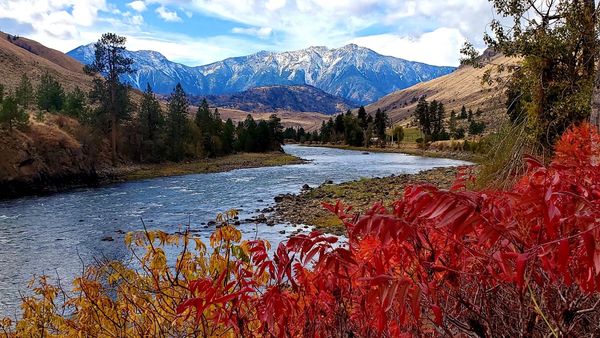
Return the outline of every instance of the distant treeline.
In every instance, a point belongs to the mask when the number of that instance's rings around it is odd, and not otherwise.
[[[386,113],[378,109],[374,116],[367,114],[365,108],[361,106],[355,116],[350,109],[344,114],[338,114],[335,118],[331,117],[327,122],[323,121],[320,129],[312,132],[307,132],[302,128],[287,128],[284,132],[284,138],[294,140],[300,142],[343,143],[352,146],[368,146],[386,141],[386,129],[391,123]]]

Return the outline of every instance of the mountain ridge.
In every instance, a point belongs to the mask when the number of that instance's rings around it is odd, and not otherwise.
[[[192,67],[170,61],[159,52],[146,50],[138,51],[126,51],[126,56],[133,59],[135,72],[122,78],[142,91],[149,82],[157,93],[168,94],[177,83],[181,83],[188,94],[196,96],[230,94],[244,91],[254,87],[281,85],[311,85],[333,95],[362,104],[370,103],[394,91],[453,72],[454,67],[433,66],[418,62],[409,61],[389,56],[384,56],[364,47],[352,44],[338,48],[330,49],[323,46],[314,46],[295,51],[277,52],[262,51],[248,55],[229,58],[205,65]],[[66,53],[85,64],[91,63],[93,59],[93,44],[87,44]]]
[[[222,108],[233,109],[256,113],[257,112],[273,112],[284,111],[307,112],[319,112],[330,115],[336,114],[358,106],[357,104],[325,92],[315,87],[308,85],[290,85],[286,86],[277,85],[273,86],[268,86],[254,87],[239,93],[202,96],[195,96],[191,98],[191,102],[197,106],[204,97],[210,105]]]

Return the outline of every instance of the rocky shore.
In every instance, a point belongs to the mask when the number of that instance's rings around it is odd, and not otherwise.
[[[364,179],[338,184],[332,184],[332,182],[326,182],[315,188],[304,185],[302,193],[280,195],[275,198],[276,205],[272,208],[268,208],[262,211],[273,213],[268,217],[270,221],[280,223],[288,222],[296,226],[301,225],[311,225],[322,231],[340,235],[344,234],[344,229],[340,220],[322,207],[322,202],[334,203],[339,199],[346,205],[353,206],[353,210],[358,213],[366,212],[375,202],[382,201],[385,206],[389,206],[403,194],[404,189],[407,185],[425,183],[433,184],[441,188],[449,188],[454,181],[459,170],[458,168],[437,168],[414,174],[403,174],[380,178]]]

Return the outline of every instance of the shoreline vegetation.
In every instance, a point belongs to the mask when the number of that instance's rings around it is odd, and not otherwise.
[[[461,168],[476,170],[477,166],[467,166],[463,167],[436,168],[419,172],[414,174],[402,174],[383,177],[367,178],[336,184],[325,182],[316,188],[305,186],[299,194],[288,194],[280,195],[275,198],[276,205],[272,208],[273,212],[272,217],[274,222],[289,223],[295,227],[302,225],[314,226],[316,230],[337,235],[345,235],[345,229],[337,216],[324,208],[321,203],[335,203],[338,199],[346,206],[352,206],[351,214],[359,213],[363,214],[372,207],[375,202],[382,202],[384,207],[390,207],[392,203],[401,197],[405,188],[409,185],[422,184],[431,184],[442,189],[450,188]]]

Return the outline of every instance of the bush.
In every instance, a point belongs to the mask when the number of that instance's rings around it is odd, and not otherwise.
[[[339,216],[346,226],[348,246],[335,245],[338,238],[315,233],[293,236],[271,253],[267,241],[240,241],[241,233],[227,221],[235,216],[234,212],[218,218],[220,223],[210,239],[211,250],[187,232],[181,236],[152,232],[127,235],[127,241],[144,249],[137,269],[122,263],[111,263],[91,269],[74,283],[75,291],[65,303],[68,311],[62,312],[55,299],[60,289],[41,278],[35,296],[24,300],[25,315],[16,325],[16,336],[58,334],[70,336],[107,336],[117,332],[124,336],[151,336],[340,337],[459,336],[600,336],[600,246],[600,168],[598,163],[600,136],[591,126],[585,125],[567,132],[556,146],[556,156],[549,166],[527,157],[529,171],[508,190],[471,191],[466,189],[467,175],[462,173],[450,190],[441,190],[429,185],[408,186],[403,196],[388,209],[377,203],[363,215],[356,215],[339,202],[325,207]],[[184,248],[173,265],[167,263],[164,245]]]

